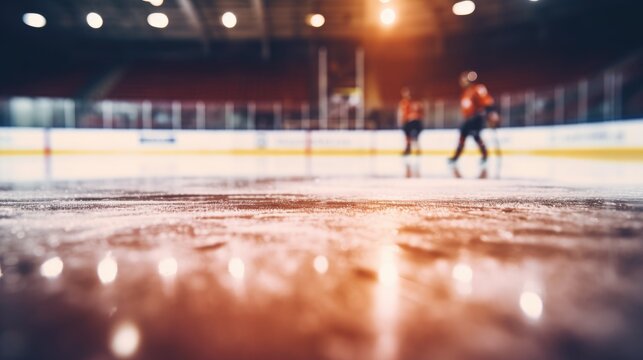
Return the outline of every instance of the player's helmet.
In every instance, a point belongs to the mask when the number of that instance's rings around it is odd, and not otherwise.
[[[410,98],[411,96],[411,91],[409,87],[406,86],[401,89],[401,96],[405,98]]]
[[[467,71],[465,71],[460,74],[460,84],[462,87],[466,87],[477,80],[478,76],[476,72],[471,70]]]

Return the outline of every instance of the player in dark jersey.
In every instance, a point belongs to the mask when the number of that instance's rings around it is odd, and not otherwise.
[[[406,140],[406,146],[403,155],[410,155],[413,144],[414,144],[417,152],[419,155],[420,151],[418,140],[420,134],[423,128],[421,120],[423,115],[422,105],[418,102],[412,99],[410,89],[406,87],[401,90],[402,98],[398,107],[398,125],[403,129]]]
[[[475,83],[477,79],[477,74],[472,71],[461,73],[460,80],[460,84],[464,90],[461,99],[461,108],[463,116],[466,120],[460,129],[460,136],[457,148],[454,154],[449,160],[451,164],[455,163],[460,156],[464,148],[466,139],[470,134],[478,145],[482,156],[481,163],[486,163],[488,152],[480,134],[486,123],[491,127],[494,128],[498,125],[500,120],[499,115],[495,107],[495,101],[483,84]]]

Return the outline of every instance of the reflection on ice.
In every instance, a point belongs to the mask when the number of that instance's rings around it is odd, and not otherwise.
[[[380,256],[378,268],[378,281],[386,286],[391,286],[397,283],[398,278],[397,263],[397,248],[394,246],[384,246],[380,251]]]
[[[148,155],[136,156],[102,156],[100,170],[95,166],[96,156],[56,156],[49,158],[3,157],[0,172],[0,182],[34,182],[131,178],[143,175],[150,177],[169,177],[174,176],[189,177],[198,176],[238,178],[243,177],[328,177],[341,176],[384,177],[399,177],[404,176],[430,178],[442,178],[447,175],[458,176],[453,169],[446,166],[444,156],[423,156],[412,159],[384,156],[362,157],[341,157],[342,166],[338,166],[338,159],[322,157],[244,156],[152,156]],[[488,169],[479,167],[479,156],[464,156],[459,162],[457,169],[464,178],[498,178],[502,169],[502,178],[511,179],[547,180],[570,184],[624,184],[635,185],[641,182],[642,171],[638,162],[598,161],[584,159],[540,157],[536,156],[506,156],[501,159],[494,157],[489,160]]]
[[[118,265],[116,261],[109,252],[99,263],[97,267],[97,273],[101,283],[106,284],[112,283],[116,279],[118,271]]]
[[[52,279],[58,277],[62,273],[64,265],[62,260],[57,256],[47,260],[41,265],[40,270],[40,274],[44,277]]]
[[[328,271],[329,265],[328,260],[325,256],[321,255],[319,255],[315,257],[313,262],[313,266],[316,272],[320,274],[324,274]]]
[[[397,246],[385,246],[380,249],[378,269],[378,282],[375,289],[374,310],[374,316],[375,326],[378,332],[376,343],[374,351],[377,359],[391,359],[396,358],[398,344],[397,335],[397,330],[399,295],[398,252]]]
[[[172,257],[166,257],[168,258],[161,259],[158,264],[158,273],[163,277],[168,278],[176,276],[178,269],[178,263],[176,259]]]
[[[459,263],[454,266],[451,273],[452,278],[455,282],[454,286],[457,293],[464,296],[471,294],[472,290],[473,270],[469,265],[463,263]]]
[[[130,322],[125,322],[118,325],[113,332],[110,345],[112,351],[114,355],[120,358],[125,358],[130,357],[135,354],[139,346],[140,340],[140,333],[136,325]]]
[[[234,257],[228,261],[228,270],[231,276],[236,279],[238,280],[242,280],[244,278],[245,268],[244,262],[239,258],[238,257]]]
[[[520,296],[519,304],[522,311],[526,316],[532,319],[536,320],[540,318],[542,314],[543,310],[543,303],[541,297],[537,293],[530,291],[523,291]]]

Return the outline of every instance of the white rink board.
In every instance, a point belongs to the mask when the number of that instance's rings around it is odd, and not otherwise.
[[[45,132],[39,128],[0,128],[0,151],[4,150],[19,151],[42,151],[45,147]]]
[[[331,130],[327,131],[311,131],[311,146],[312,150],[320,149],[343,150],[351,151],[352,150],[362,150],[369,151],[376,148],[376,143],[373,138],[377,132],[375,131],[360,131],[338,130]]]
[[[0,133],[0,154],[41,152],[48,148],[54,153],[143,153],[147,152],[190,153],[221,153],[275,151],[294,153],[300,152],[331,151],[335,153],[360,151],[367,153],[400,151],[404,143],[404,136],[400,130],[358,131],[343,130],[329,131],[226,131],[95,129],[1,128]],[[498,129],[496,134],[503,151],[573,150],[584,149],[643,149],[643,120],[589,124]],[[458,131],[454,129],[444,130],[428,130],[421,133],[420,142],[423,151],[451,151],[458,140]],[[482,135],[489,146],[494,147],[496,140],[491,130],[485,129]],[[470,138],[468,147],[475,146]]]

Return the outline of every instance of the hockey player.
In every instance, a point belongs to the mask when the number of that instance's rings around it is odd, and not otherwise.
[[[401,91],[402,98],[398,107],[398,124],[404,132],[406,140],[406,146],[403,155],[410,155],[412,147],[414,144],[418,155],[420,152],[418,141],[419,136],[423,128],[421,118],[422,120],[423,112],[422,104],[412,99],[410,88],[404,87]]]
[[[486,125],[493,128],[499,126],[500,118],[495,106],[495,100],[489,93],[485,85],[476,82],[477,78],[477,74],[472,71],[461,73],[460,80],[460,84],[463,89],[463,93],[461,99],[461,108],[465,121],[461,127],[459,141],[454,155],[449,159],[449,163],[454,164],[462,154],[467,136],[472,136],[478,145],[482,156],[481,161],[483,165],[487,162],[488,150],[479,134]]]

